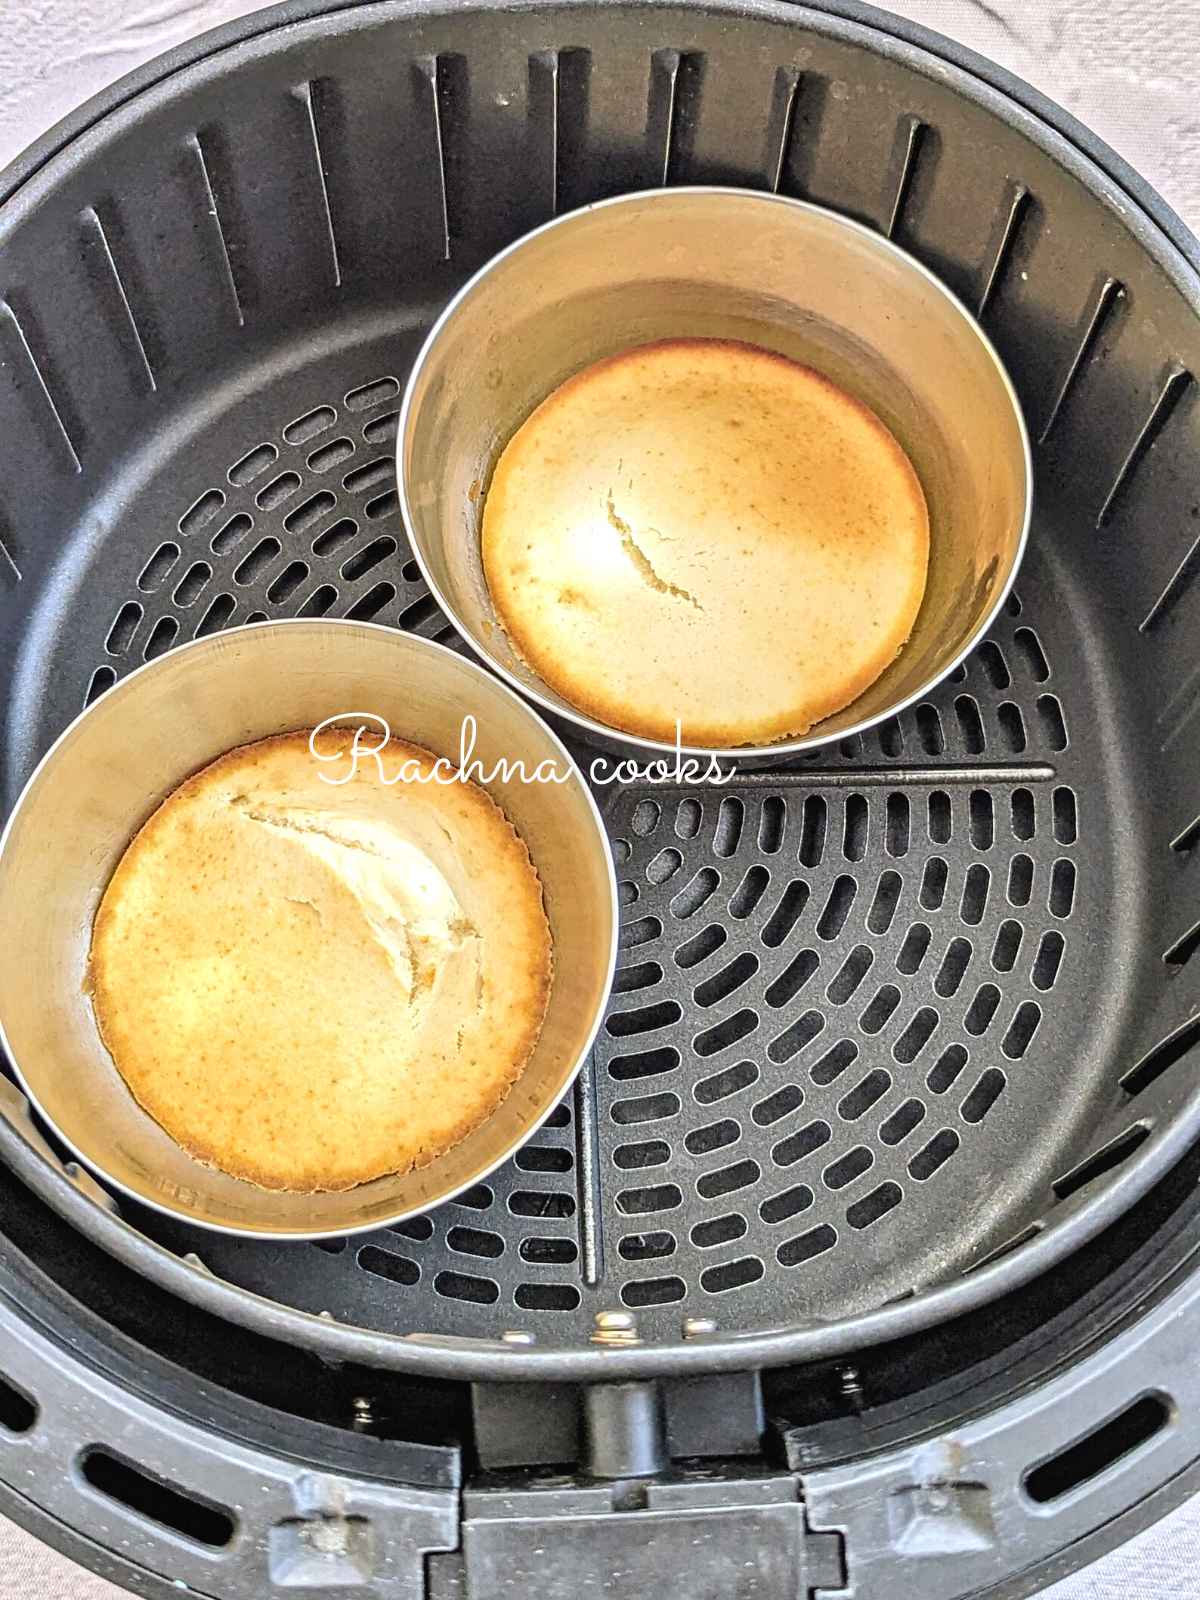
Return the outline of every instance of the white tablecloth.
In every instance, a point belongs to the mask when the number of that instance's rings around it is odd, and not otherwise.
[[[1073,111],[1154,184],[1194,229],[1200,229],[1200,0],[1128,0],[1118,9],[1104,0],[894,0],[892,10],[932,27],[997,60]],[[153,0],[131,8],[125,0],[0,0],[0,166],[88,95],[150,57],[205,29],[257,8],[244,0]],[[1106,1558],[1043,1593],[1042,1600],[1193,1600],[1200,1595],[1200,1497]],[[95,1578],[0,1519],[0,1600],[119,1600],[123,1592]]]

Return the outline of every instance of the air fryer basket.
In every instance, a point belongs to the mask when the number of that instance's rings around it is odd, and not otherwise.
[[[1182,256],[1101,169],[1012,99],[858,22],[769,1],[726,7],[536,5],[517,12],[383,3],[271,23],[166,74],[16,178],[0,217],[0,659],[6,808],[42,751],[80,707],[137,664],[195,635],[275,615],[354,616],[449,638],[407,551],[394,495],[393,430],[406,367],[437,308],[488,254],[557,209],[653,182],[723,181],[798,193],[876,224],[935,270],[979,313],[1014,377],[1036,440],[1037,504],[1029,554],[1004,619],[951,684],[869,737],[723,789],[604,790],[624,906],[624,956],[594,1067],[544,1130],[496,1180],[426,1218],[339,1247],[231,1243],[91,1200],[48,1166],[19,1110],[0,1129],[5,1159],[105,1248],[196,1304],[337,1356],[447,1374],[584,1376],[800,1360],[912,1332],[1009,1290],[1065,1257],[1137,1201],[1195,1139],[1200,1105],[1186,1052],[1200,1039],[1194,846],[1200,834],[1194,715],[1199,702],[1196,277]],[[633,1316],[637,1339],[607,1350],[592,1341],[597,1314]]]

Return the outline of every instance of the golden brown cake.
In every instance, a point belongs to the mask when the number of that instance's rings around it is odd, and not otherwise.
[[[928,559],[928,519],[922,488],[904,451],[874,413],[813,370],[751,345],[697,338],[639,346],[592,366],[565,382],[531,414],[500,455],[488,490],[482,525],[482,559],[495,608],[519,653],[569,703],[616,729],[670,742],[679,718],[685,742],[720,748],[796,737],[858,697],[891,662],[909,637],[924,593]]]
[[[380,782],[379,763],[361,759],[352,780],[335,786],[323,779],[350,771],[349,759],[320,764],[302,731],[233,750],[183,784],[155,812],[126,851],[104,894],[93,930],[89,982],[102,1039],[138,1103],[200,1161],[267,1188],[307,1192],[339,1190],[432,1161],[483,1122],[508,1093],[536,1043],[548,998],[552,949],[539,881],[523,842],[486,792],[473,783]],[[378,757],[389,779],[412,760],[407,778],[431,771],[431,753],[393,739]],[[317,735],[321,755],[344,751],[351,735],[335,728]]]

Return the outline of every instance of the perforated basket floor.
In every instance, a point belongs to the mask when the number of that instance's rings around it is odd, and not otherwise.
[[[876,222],[943,275],[982,315],[1016,379],[1038,445],[1038,517],[1017,592],[988,641],[931,700],[867,737],[723,788],[602,791],[623,897],[622,965],[593,1066],[539,1136],[494,1179],[432,1215],[365,1238],[303,1247],[231,1242],[122,1206],[137,1228],[235,1285],[372,1329],[579,1342],[600,1310],[631,1309],[645,1338],[676,1335],[685,1319],[713,1319],[725,1333],[833,1319],[901,1299],[1069,1228],[1191,1132],[1195,1109],[1180,1062],[1196,1039],[1194,949],[1196,626],[1195,321],[1182,284],[1055,149],[915,60],[902,63],[833,19],[764,4],[732,26],[725,12],[542,6],[525,15],[413,16],[388,4],[316,18],[190,69],[101,129],[94,152],[55,163],[5,207],[0,308],[0,590],[7,803],[54,734],[125,671],[198,634],[284,614],[352,616],[451,637],[412,563],[397,513],[392,452],[400,389],[423,328],[467,270],[555,207],[648,182],[730,180],[802,194]]]

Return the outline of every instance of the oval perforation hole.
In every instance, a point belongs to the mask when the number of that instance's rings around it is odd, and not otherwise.
[[[955,937],[949,944],[934,982],[934,987],[939,996],[946,998],[952,997],[960,987],[973,953],[971,944],[963,938]]]
[[[827,987],[825,996],[832,1004],[839,1005],[846,1003],[854,994],[866,977],[874,960],[874,953],[868,946],[860,945],[851,951]]]
[[[924,753],[931,756],[942,756],[945,752],[945,739],[940,717],[936,708],[928,703],[922,703],[916,707],[914,715],[919,742]]]
[[[805,1233],[785,1242],[778,1247],[776,1254],[778,1260],[784,1267],[800,1265],[832,1249],[837,1244],[837,1233],[831,1225],[823,1223]]]
[[[671,1154],[671,1147],[664,1140],[646,1140],[619,1145],[613,1152],[612,1159],[615,1166],[620,1170],[642,1170],[666,1164]]]
[[[137,580],[137,588],[144,593],[153,593],[159,589],[179,559],[181,552],[179,545],[170,542],[160,545],[144,566]]]
[[[121,607],[111,627],[105,643],[105,649],[110,655],[123,656],[131,646],[144,614],[142,606],[138,602],[128,601]]]
[[[1034,863],[1028,855],[1018,854],[1013,857],[1010,865],[1007,894],[1010,904],[1018,908],[1026,906],[1031,899],[1034,871]]]
[[[817,1119],[778,1142],[772,1149],[772,1158],[777,1166],[784,1167],[793,1165],[814,1153],[829,1141],[833,1132],[825,1121]]]
[[[662,933],[662,923],[657,917],[648,916],[623,924],[619,937],[619,947],[624,950],[634,948],[658,939]]]
[[[714,854],[721,858],[727,858],[734,854],[740,841],[744,822],[744,805],[738,797],[726,796],[721,800],[718,810],[717,820],[713,843]]]
[[[972,846],[981,851],[991,850],[994,840],[994,811],[992,794],[985,790],[973,790],[970,795],[968,805],[969,831]]]
[[[332,493],[320,492],[311,496],[296,507],[284,518],[284,528],[288,533],[298,537],[306,534],[336,508],[337,501]]]
[[[757,1183],[761,1176],[761,1169],[756,1161],[748,1158],[701,1176],[696,1183],[697,1192],[702,1198],[709,1199],[719,1198]]]
[[[859,1027],[866,1034],[873,1035],[882,1030],[901,1002],[901,992],[895,985],[885,984],[880,988],[859,1017]]]
[[[282,473],[261,489],[256,497],[256,505],[262,510],[273,511],[289,499],[301,486],[301,480],[298,474],[289,471]]]
[[[400,385],[396,378],[386,375],[351,390],[344,396],[344,403],[350,411],[365,411],[396,397],[400,391]]]
[[[927,825],[930,841],[936,845],[944,845],[950,842],[952,835],[952,809],[950,797],[945,791],[932,791],[928,798],[927,807]]]
[[[1019,788],[1013,791],[1010,802],[1013,836],[1020,841],[1025,842],[1033,838],[1036,828],[1035,800],[1031,790]]]
[[[454,1197],[452,1203],[458,1206],[473,1210],[480,1211],[488,1209],[494,1202],[494,1193],[488,1185],[480,1183],[472,1186],[466,1190]]]
[[[908,1162],[908,1170],[911,1176],[922,1183],[932,1177],[957,1150],[960,1144],[959,1136],[953,1129],[942,1129]]]
[[[428,1241],[432,1237],[434,1230],[434,1224],[428,1216],[420,1215],[404,1219],[392,1225],[389,1231],[420,1242]]]
[[[403,1286],[414,1286],[421,1277],[420,1267],[412,1260],[380,1249],[373,1245],[366,1245],[359,1249],[356,1259],[358,1266],[372,1275]]]
[[[535,1265],[566,1265],[575,1262],[578,1256],[578,1247],[573,1239],[558,1237],[530,1237],[522,1240],[519,1247],[519,1253],[522,1260]]]
[[[711,1220],[700,1222],[692,1228],[690,1237],[693,1244],[702,1249],[710,1249],[738,1240],[746,1234],[748,1225],[741,1213],[733,1212]]]
[[[377,458],[354,469],[345,475],[342,481],[345,491],[352,494],[362,494],[389,485],[394,479],[394,464],[390,456]]]
[[[319,585],[303,603],[296,614],[300,617],[313,617],[326,615],[338,599],[338,591],[331,584]]]
[[[864,858],[867,850],[869,814],[867,800],[862,794],[851,794],[845,799],[843,837],[843,855],[848,862],[856,863]]]
[[[825,1018],[816,1010],[808,1010],[768,1044],[767,1054],[771,1061],[777,1064],[785,1063],[802,1050],[824,1030]]]
[[[765,854],[775,854],[781,849],[784,837],[786,814],[785,802],[781,796],[766,796],[761,803],[759,821],[758,844],[760,850]]]
[[[523,1283],[517,1287],[514,1296],[515,1304],[522,1309],[533,1311],[554,1311],[565,1312],[575,1310],[581,1302],[581,1292],[572,1285],[556,1283]]]
[[[704,1105],[713,1104],[745,1090],[758,1080],[759,1070],[753,1062],[742,1061],[695,1083],[692,1093],[697,1103]]]
[[[990,1066],[982,1074],[961,1105],[960,1114],[965,1122],[974,1125],[982,1121],[1005,1088],[1007,1081],[1003,1072]]]
[[[1014,1060],[1020,1059],[1025,1055],[1040,1023],[1042,1014],[1041,1009],[1035,1002],[1025,1001],[1018,1009],[1013,1018],[1002,1042],[1001,1049],[1006,1056]]]
[[[822,1175],[825,1186],[835,1192],[849,1185],[865,1174],[874,1165],[874,1156],[868,1147],[859,1145],[827,1166]]]
[[[448,1230],[446,1237],[446,1245],[452,1250],[458,1253],[483,1258],[498,1258],[504,1253],[504,1241],[500,1236],[492,1232],[471,1227],[456,1225]]]
[[[776,1225],[802,1213],[813,1205],[815,1198],[814,1193],[808,1185],[800,1184],[791,1187],[782,1192],[763,1201],[759,1207],[759,1214],[763,1221],[769,1225]]]
[[[846,1212],[846,1220],[851,1227],[860,1230],[870,1227],[898,1205],[902,1198],[902,1190],[894,1182],[886,1181],[849,1206]]]
[[[1009,687],[1011,677],[1003,655],[997,643],[992,640],[986,640],[978,648],[976,656],[991,687],[997,690],[1003,690]]]
[[[234,570],[234,581],[241,586],[247,586],[255,582],[281,553],[282,547],[279,541],[273,537],[266,537],[259,541]]]
[[[1030,627],[1019,627],[1014,634],[1014,643],[1023,668],[1027,675],[1038,683],[1045,682],[1049,677],[1049,667],[1038,637]]]
[[[618,1251],[623,1259],[634,1261],[660,1259],[674,1253],[676,1246],[675,1238],[671,1233],[664,1231],[654,1231],[646,1233],[623,1235],[618,1244]]]
[[[346,612],[347,620],[369,621],[395,600],[397,591],[391,582],[380,582],[373,587]]]
[[[1035,705],[1046,743],[1051,751],[1060,752],[1066,749],[1068,741],[1061,705],[1056,696],[1049,694],[1040,695]]]
[[[879,725],[876,731],[880,750],[885,757],[895,758],[901,755],[904,749],[904,735],[902,723],[898,717],[892,716]]]
[[[314,450],[307,458],[307,465],[310,470],[319,474],[332,470],[354,454],[356,444],[348,437],[342,436]]]
[[[630,824],[631,831],[639,837],[647,837],[653,833],[659,824],[661,813],[661,806],[653,800],[641,799],[635,805]],[[682,862],[682,858],[676,850],[673,854]]]
[[[764,997],[767,1004],[776,1009],[786,1005],[798,995],[819,966],[819,959],[815,951],[802,948],[792,959],[780,974],[765,990]]]
[[[638,991],[642,989],[652,987],[662,980],[664,969],[656,962],[651,961],[618,968],[614,976],[612,993],[617,996]]]
[[[178,527],[180,532],[185,538],[193,536],[211,523],[221,511],[225,503],[225,495],[221,490],[213,489],[201,495],[179,520]]]
[[[1065,919],[1069,917],[1073,908],[1076,877],[1076,870],[1073,862],[1066,858],[1060,858],[1052,868],[1048,902],[1050,911],[1056,918]]]
[[[227,476],[229,482],[238,487],[245,487],[265,474],[277,461],[279,452],[273,444],[263,442],[251,450],[228,469]]]
[[[999,972],[1006,973],[1012,970],[1018,958],[1023,938],[1023,930],[1020,924],[1009,918],[998,929],[991,957],[992,967]]]
[[[210,542],[210,548],[214,554],[223,555],[235,549],[242,543],[253,527],[253,519],[248,513],[237,513],[226,522],[213,536]]]
[[[744,1008],[697,1034],[693,1040],[693,1050],[700,1058],[708,1058],[728,1048],[746,1038],[759,1027],[759,1019],[756,1013],[748,1008]]]
[[[616,1124],[624,1126],[670,1118],[678,1114],[681,1104],[678,1096],[669,1091],[616,1101],[610,1109],[610,1116]]]
[[[873,935],[882,936],[889,930],[899,903],[902,887],[902,879],[897,872],[888,869],[880,877],[872,904],[867,917],[867,928]]]
[[[686,1135],[684,1143],[689,1153],[699,1156],[711,1153],[737,1142],[741,1136],[741,1130],[737,1121],[726,1118],[693,1130]]]
[[[312,550],[314,555],[321,558],[331,555],[341,548],[359,533],[358,525],[352,518],[341,518],[313,540]]]
[[[858,1047],[852,1040],[841,1040],[824,1053],[810,1070],[809,1075],[813,1082],[819,1086],[826,1086],[836,1080],[858,1057]]]
[[[683,1197],[680,1188],[671,1182],[666,1184],[637,1187],[619,1191],[617,1198],[617,1207],[624,1215],[643,1215],[676,1209],[682,1205]]]
[[[680,945],[674,954],[674,960],[677,966],[686,970],[698,965],[705,961],[726,943],[728,935],[724,927],[719,924],[712,924]]]
[[[932,935],[929,927],[922,923],[915,923],[909,929],[896,958],[896,968],[902,975],[913,976],[919,971],[930,945]]]
[[[624,1304],[633,1309],[676,1302],[684,1297],[687,1290],[683,1280],[676,1276],[630,1282],[622,1286],[621,1297]]]
[[[559,1147],[531,1144],[525,1146],[515,1154],[514,1163],[521,1171],[543,1173],[565,1173],[573,1169],[574,1162],[571,1153],[567,1150]]]
[[[752,952],[743,952],[717,972],[697,985],[694,991],[694,999],[699,1006],[706,1008],[726,999],[747,983],[757,973],[759,966],[758,958]]]
[[[819,865],[824,852],[827,824],[827,804],[823,797],[811,795],[806,797],[803,804],[800,837],[798,847],[798,859],[804,867],[813,868]]]
[[[210,603],[195,631],[195,637],[200,638],[218,631],[226,626],[236,611],[237,602],[231,594],[223,593],[216,596]]]
[[[179,623],[174,617],[165,616],[158,619],[147,640],[142,654],[146,661],[152,660],[164,653],[171,647],[179,631]]]
[[[1053,832],[1057,843],[1063,846],[1069,846],[1075,843],[1077,838],[1077,811],[1075,794],[1071,789],[1064,787],[1057,787],[1053,793],[1052,802]]]
[[[884,843],[887,853],[894,858],[902,858],[907,855],[910,843],[911,811],[908,797],[901,793],[895,792],[888,795],[886,802]]]
[[[770,878],[767,869],[757,864],[750,867],[730,899],[729,906],[730,916],[741,921],[750,916],[755,909],[769,885]]]
[[[832,941],[839,936],[850,914],[857,892],[857,881],[848,875],[842,874],[835,879],[825,907],[817,923],[816,931],[821,940]]]
[[[691,880],[675,896],[670,903],[671,914],[678,920],[686,920],[696,913],[719,887],[720,877],[714,868],[705,867],[698,870]]]
[[[510,1214],[541,1219],[566,1219],[575,1215],[576,1203],[572,1196],[562,1192],[517,1191],[510,1195],[507,1203]],[[456,1203],[465,1204],[464,1197],[459,1196]]]
[[[893,1045],[892,1053],[897,1062],[908,1065],[915,1061],[932,1037],[938,1026],[940,1018],[938,1012],[933,1007],[922,1007],[916,1012]]]
[[[890,1148],[899,1144],[915,1130],[925,1118],[926,1108],[922,1101],[911,1096],[898,1107],[880,1124],[879,1135],[882,1142]]]
[[[946,861],[939,857],[932,857],[925,863],[919,894],[920,905],[927,911],[936,911],[940,908],[944,900],[948,877],[948,867]]]
[[[336,421],[336,411],[330,406],[319,406],[287,424],[282,431],[282,436],[286,442],[292,445],[300,445],[308,442],[333,426]]]
[[[839,1116],[846,1121],[855,1121],[864,1115],[886,1095],[892,1086],[892,1079],[889,1073],[882,1069],[876,1068],[869,1073],[841,1099],[837,1108]]]
[[[1023,754],[1027,747],[1027,735],[1023,717],[1020,709],[1015,703],[1006,701],[997,706],[996,717],[1006,751],[1010,754]]]
[[[797,1085],[789,1084],[781,1087],[757,1103],[752,1109],[751,1115],[754,1122],[760,1126],[769,1126],[795,1111],[804,1103],[804,1091]]]
[[[666,847],[657,852],[647,865],[645,871],[646,880],[656,888],[667,882],[683,867],[683,857],[680,851],[673,847]]]
[[[119,1456],[97,1446],[89,1446],[79,1457],[79,1471],[83,1478],[98,1494],[148,1522],[168,1530],[188,1543],[209,1550],[222,1550],[231,1544],[237,1531],[237,1521],[232,1510],[197,1495],[180,1485],[142,1470]]]
[[[1056,931],[1050,931],[1043,935],[1034,963],[1032,974],[1032,982],[1039,991],[1046,992],[1052,988],[1058,975],[1065,947],[1065,942],[1062,935]]]
[[[109,688],[116,682],[117,676],[115,669],[107,665],[101,665],[94,670],[85,697],[85,707],[91,705]]]
[[[709,1294],[719,1294],[745,1287],[763,1277],[765,1269],[761,1260],[753,1256],[746,1256],[736,1260],[719,1264],[702,1271],[700,1279],[701,1287]]]
[[[369,420],[362,427],[362,437],[366,443],[379,444],[391,442],[397,434],[399,414],[397,411],[389,411]]]
[[[690,798],[685,798],[678,803],[674,826],[677,837],[686,840],[694,839],[699,832],[703,819],[703,809],[700,801]]]
[[[293,561],[276,577],[267,589],[267,600],[278,605],[287,601],[291,596],[307,579],[309,572],[308,566],[303,561]]]
[[[927,1085],[932,1092],[940,1094],[952,1086],[960,1074],[968,1059],[968,1052],[962,1045],[955,1043],[945,1049],[928,1073],[926,1080]]]
[[[977,991],[966,1014],[964,1024],[965,1030],[974,1036],[981,1036],[989,1026],[994,1017],[1001,1000],[1000,990],[992,983],[984,983]]]
[[[443,1270],[437,1274],[433,1281],[435,1291],[444,1297],[479,1304],[494,1304],[499,1298],[499,1285],[493,1280],[476,1275],[447,1270]]]
[[[787,939],[802,915],[807,903],[810,891],[808,885],[800,880],[794,880],[789,884],[775,909],[765,925],[761,936],[763,944],[770,948],[777,948]]]
[[[954,708],[964,751],[970,755],[982,755],[986,746],[983,725],[978,704],[974,697],[965,694],[957,697],[954,702]]]
[[[974,863],[968,868],[965,878],[960,907],[960,919],[968,926],[977,926],[982,920],[986,910],[990,886],[990,873],[988,868],[979,863]]]

